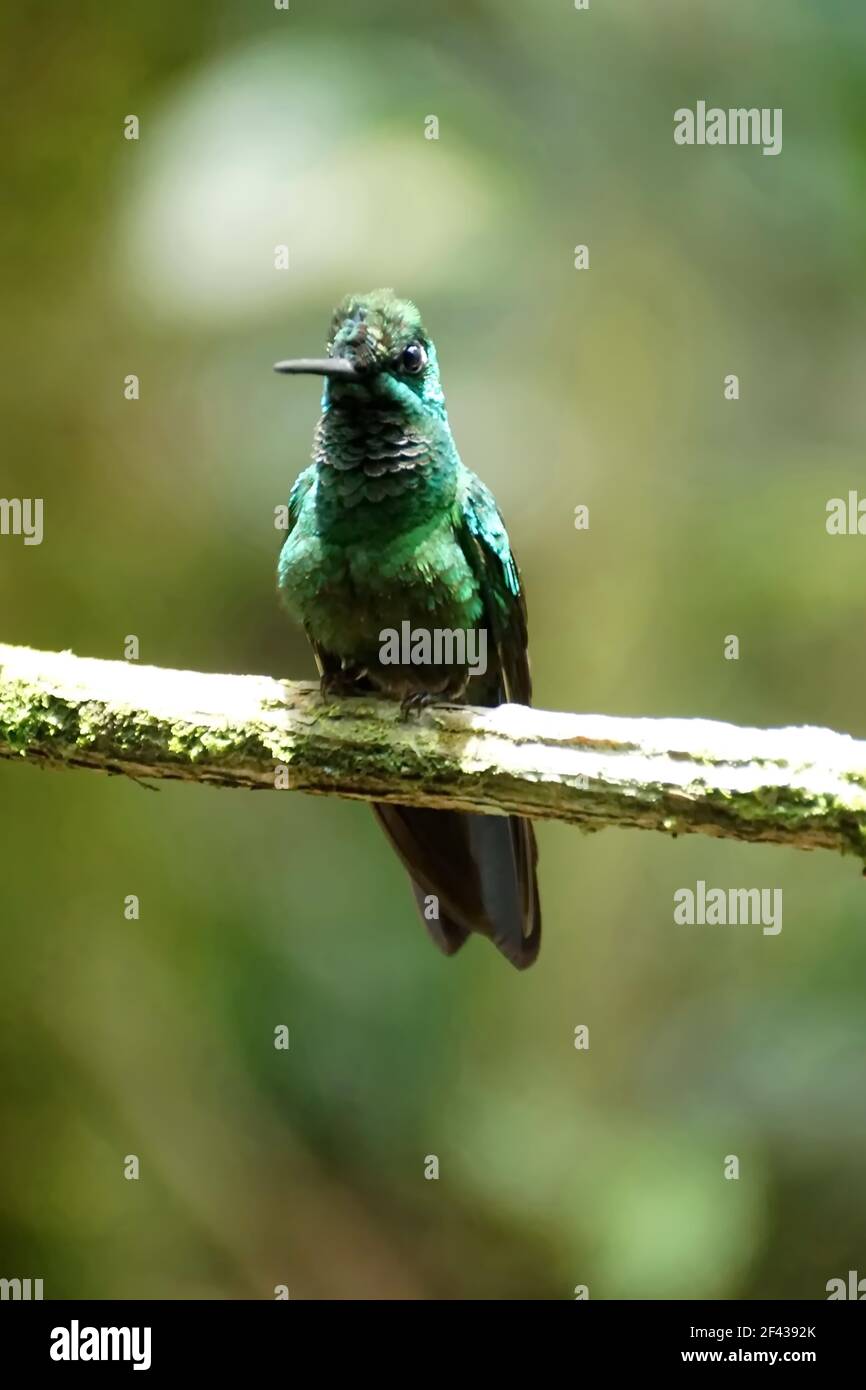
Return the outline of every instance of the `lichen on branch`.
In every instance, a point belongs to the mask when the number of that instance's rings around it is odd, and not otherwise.
[[[697,719],[649,719],[558,713],[510,705],[489,709],[441,704],[405,718],[396,703],[366,697],[323,702],[316,685],[262,677],[186,672],[0,645],[0,757],[55,767],[88,768],[145,779],[174,779],[248,788],[280,788],[380,801],[565,820],[590,830],[613,826],[653,829],[675,834],[693,832],[866,855],[866,743],[832,731],[809,727],[762,730]]]

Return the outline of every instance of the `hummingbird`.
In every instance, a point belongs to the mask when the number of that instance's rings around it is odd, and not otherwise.
[[[321,414],[315,429],[311,463],[298,477],[290,492],[288,530],[278,561],[278,590],[285,608],[304,627],[317,661],[323,698],[372,692],[400,701],[406,713],[438,700],[486,705],[531,702],[525,596],[507,532],[490,490],[462,462],[449,427],[436,350],[414,303],[383,289],[347,296],[333,313],[325,356],[275,363],[276,372],[322,376]],[[408,873],[420,914],[435,943],[447,956],[456,953],[473,932],[489,938],[518,970],[529,966],[539,953],[541,922],[536,874],[537,850],[531,821],[521,818],[376,803],[372,809]],[[481,633],[490,657],[470,665],[465,648],[431,645],[428,660],[384,652],[384,633]]]

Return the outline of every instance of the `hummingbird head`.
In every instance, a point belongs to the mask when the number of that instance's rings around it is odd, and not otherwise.
[[[336,308],[331,321],[326,357],[319,359],[296,359],[276,363],[275,371],[288,374],[311,373],[327,378],[322,402],[327,407],[343,400],[399,404],[414,414],[419,408],[444,417],[444,398],[441,387],[435,347],[424,328],[417,307],[410,301],[398,298],[391,289],[382,289],[363,294],[349,294]]]

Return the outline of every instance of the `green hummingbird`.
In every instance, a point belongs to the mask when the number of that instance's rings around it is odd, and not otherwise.
[[[449,427],[435,347],[414,304],[385,289],[348,296],[334,311],[325,358],[277,362],[276,372],[315,374],[325,378],[311,464],[299,475],[290,493],[288,533],[278,560],[278,590],[289,612],[304,626],[317,660],[323,695],[377,692],[401,701],[407,710],[435,699],[490,705],[531,702],[525,598],[509,539],[491,492],[461,461]],[[435,943],[447,956],[457,952],[472,931],[488,937],[518,969],[531,965],[539,950],[541,925],[536,873],[537,853],[532,824],[523,819],[386,804],[372,808],[408,872],[422,917]],[[392,644],[397,632],[412,641]]]

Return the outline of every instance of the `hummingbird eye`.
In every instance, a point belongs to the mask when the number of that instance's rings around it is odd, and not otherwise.
[[[419,374],[427,364],[427,354],[422,344],[417,342],[412,342],[406,346],[401,355],[400,359],[402,370],[409,374]]]

